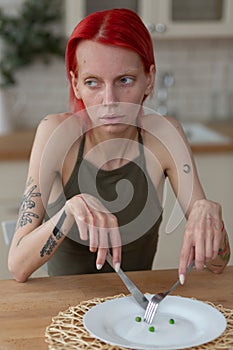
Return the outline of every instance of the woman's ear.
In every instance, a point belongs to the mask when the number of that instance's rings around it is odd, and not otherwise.
[[[81,97],[78,90],[77,83],[77,78],[73,71],[70,71],[70,73],[72,85],[73,90],[75,95],[77,99],[80,99]]]
[[[146,96],[150,95],[150,94],[152,91],[154,87],[155,76],[156,68],[155,70],[155,65],[151,65],[150,67],[150,71],[149,71],[147,79],[148,79],[148,83],[146,88],[145,93]]]

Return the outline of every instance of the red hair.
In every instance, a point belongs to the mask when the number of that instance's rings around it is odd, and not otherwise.
[[[144,66],[145,72],[149,72],[151,65],[155,65],[153,45],[150,34],[140,18],[136,13],[128,9],[111,9],[92,13],[79,22],[73,31],[68,41],[66,49],[66,68],[67,74],[70,84],[70,108],[72,112],[76,112],[84,108],[83,102],[75,97],[71,82],[70,71],[77,72],[76,49],[79,41],[83,39],[92,40],[100,43],[113,45],[128,48],[138,53],[142,60]]]

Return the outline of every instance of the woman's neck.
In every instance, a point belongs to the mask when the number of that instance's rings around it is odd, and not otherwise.
[[[89,161],[94,164],[99,168],[107,170],[112,170],[121,166],[122,166],[137,157],[139,153],[138,142],[138,132],[137,127],[131,126],[122,133],[107,133],[103,130],[99,130],[102,128],[97,128],[87,132],[86,135],[84,151],[84,157]]]

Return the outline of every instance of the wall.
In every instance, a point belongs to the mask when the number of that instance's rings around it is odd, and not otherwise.
[[[155,53],[158,73],[157,80],[158,81],[162,72],[172,72],[175,81],[174,86],[168,89],[168,108],[169,112],[174,113],[182,120],[213,120],[233,118],[233,39],[221,39],[208,39],[172,40],[158,40],[155,43]],[[150,105],[156,107],[158,102],[154,101],[150,102]]]
[[[67,110],[68,106],[68,86],[66,78],[64,59],[53,58],[50,64],[44,64],[38,60],[38,61],[16,72],[16,77],[17,85],[7,91],[7,106],[10,111],[10,123],[14,129],[35,128],[41,119],[49,113],[58,113]],[[17,16],[24,0],[0,0],[0,8],[9,15]],[[64,31],[62,20],[59,28]],[[0,56],[1,58],[2,43],[0,40]]]
[[[64,62],[61,59],[57,58],[52,60],[49,65],[45,65],[42,63],[36,63],[26,69],[22,70],[16,75],[20,85],[13,89],[17,101],[14,116],[14,124],[17,129],[26,127],[28,128],[37,126],[40,120],[50,113],[58,113],[67,111],[68,107],[68,84],[66,79]]]

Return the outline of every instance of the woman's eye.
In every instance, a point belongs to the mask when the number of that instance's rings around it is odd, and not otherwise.
[[[126,84],[130,84],[135,80],[131,77],[123,77],[120,79],[121,83]]]
[[[90,87],[96,87],[98,85],[97,81],[93,80],[87,80],[85,81],[85,85],[86,85]]]

